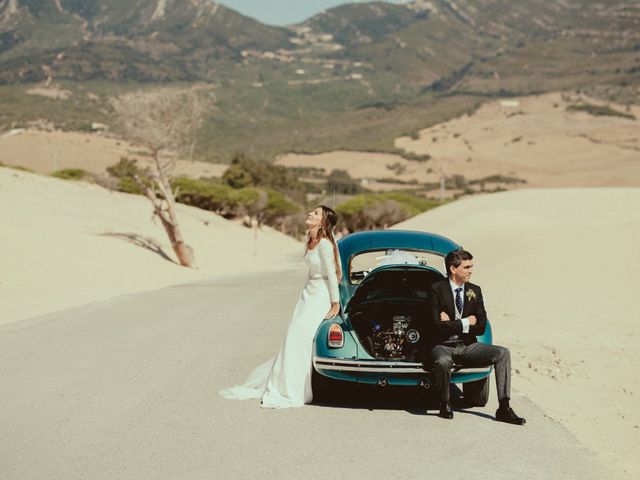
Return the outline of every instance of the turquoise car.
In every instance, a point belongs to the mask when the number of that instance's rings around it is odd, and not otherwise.
[[[389,385],[430,388],[434,381],[431,372],[424,369],[421,360],[422,347],[429,344],[429,326],[426,318],[430,299],[428,292],[430,285],[444,278],[444,257],[451,251],[460,247],[455,242],[436,234],[413,231],[384,230],[360,232],[348,235],[338,241],[343,277],[339,286],[342,312],[334,318],[321,322],[314,340],[312,382],[315,402],[330,399],[336,382],[351,382],[385,387]],[[465,368],[454,364],[451,383],[462,383],[465,402],[471,406],[485,406],[488,400],[490,367],[478,368]],[[479,342],[492,344],[491,326],[488,321],[485,334],[477,338]]]

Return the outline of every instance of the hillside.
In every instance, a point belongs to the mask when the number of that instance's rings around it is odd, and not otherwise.
[[[421,162],[405,159],[396,154],[336,150],[319,154],[286,154],[278,157],[274,163],[285,166],[323,169],[327,174],[336,169],[346,170],[353,178],[366,180],[368,188],[410,188],[438,196],[441,175],[456,180],[456,185],[447,187],[449,195],[480,190],[557,187],[640,186],[640,140],[637,134],[640,124],[640,107],[631,107],[598,101],[587,96],[570,93],[554,93],[527,97],[513,97],[508,100],[487,102],[474,113],[424,129],[411,136],[403,136],[395,139],[395,146],[403,151],[430,158]]]
[[[101,79],[158,82],[170,80],[191,80],[205,78],[209,69],[224,65],[228,61],[237,62],[243,49],[258,47],[272,49],[285,46],[288,34],[282,29],[268,27],[208,0],[141,0],[132,5],[124,0],[9,0],[0,5],[0,29],[3,39],[0,60],[3,72],[0,79],[6,83],[43,80],[50,76],[60,79],[81,80]]]
[[[606,3],[527,0],[513,3],[502,0],[462,1],[436,0],[397,5],[375,2],[340,6],[289,28],[268,27],[213,2],[202,0],[141,0],[132,7],[123,0],[94,0],[86,2],[67,0],[4,0],[0,5],[0,128],[23,126],[40,118],[66,130],[88,129],[92,122],[116,123],[108,99],[122,91],[204,81],[216,90],[217,106],[200,132],[197,153],[201,159],[225,162],[238,150],[268,161],[283,151],[320,152],[338,148],[395,152],[394,139],[471,111],[490,98],[574,89],[589,90],[624,104],[638,104],[640,8],[636,2],[620,0]],[[35,98],[27,93],[35,87],[68,91],[65,98]]]

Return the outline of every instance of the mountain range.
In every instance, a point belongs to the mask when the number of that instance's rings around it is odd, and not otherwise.
[[[92,118],[110,122],[106,99],[112,93],[134,88],[202,82],[215,86],[219,107],[200,133],[205,140],[200,151],[201,157],[224,161],[232,151],[241,150],[267,158],[286,150],[318,151],[333,147],[392,150],[392,137],[476,107],[486,97],[540,93],[553,90],[591,88],[634,102],[638,101],[637,86],[640,82],[640,4],[634,1],[552,0],[421,0],[402,5],[374,2],[345,5],[323,12],[298,25],[284,28],[264,25],[210,0],[0,0],[0,106],[10,98],[17,111],[0,114],[1,125],[44,118],[70,129]],[[77,99],[48,108],[24,98],[22,87],[45,81],[59,83],[71,92],[86,91],[101,99],[90,105]]]

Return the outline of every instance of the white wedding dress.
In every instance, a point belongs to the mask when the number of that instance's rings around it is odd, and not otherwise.
[[[311,377],[312,369],[313,340],[318,327],[331,307],[331,303],[339,301],[338,285],[335,267],[333,244],[324,237],[314,249],[308,251],[304,259],[309,268],[309,277],[296,305],[277,356],[255,368],[244,383],[218,392],[225,398],[238,399],[262,398],[262,408],[283,408],[300,407],[312,401]]]

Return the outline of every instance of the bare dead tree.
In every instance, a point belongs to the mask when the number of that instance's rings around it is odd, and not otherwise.
[[[177,193],[171,189],[170,174],[174,167],[178,157],[192,158],[195,145],[196,132],[203,122],[207,110],[213,102],[213,95],[205,89],[194,87],[187,89],[165,89],[149,91],[139,91],[124,94],[112,99],[111,104],[118,115],[125,135],[131,141],[147,148],[151,154],[153,160],[149,182],[137,176],[133,178],[153,206],[153,212],[160,220],[168,236],[174,251],[181,265],[188,267],[195,267],[195,259],[193,249],[184,242],[176,213],[175,200]]]

